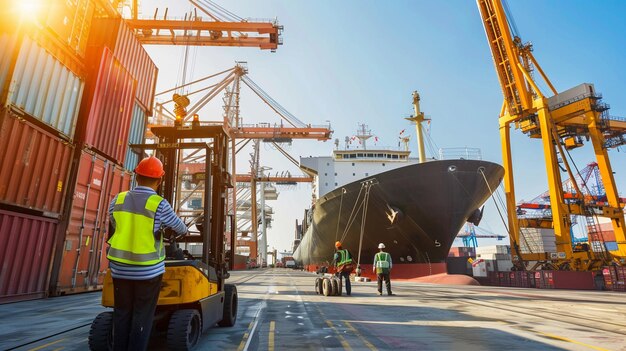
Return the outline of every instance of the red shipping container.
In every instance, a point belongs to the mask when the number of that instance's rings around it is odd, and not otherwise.
[[[73,151],[73,147],[58,137],[53,135],[22,119],[18,118],[4,109],[0,109],[0,168],[0,201],[6,203],[40,211],[49,216],[58,217],[62,209],[68,175]]]
[[[541,271],[541,283],[540,288],[545,289],[550,289],[554,288],[554,286],[553,271]]]
[[[589,290],[595,290],[596,288],[594,278],[596,272],[590,271],[553,271],[552,277],[553,275],[554,288],[559,289],[566,289]]]
[[[69,223],[65,232],[65,241],[58,279],[55,285],[55,295],[59,295],[100,289],[103,281],[103,276],[108,266],[105,253],[108,230],[108,210],[110,201],[118,193],[129,189],[130,183],[130,174],[112,162],[99,155],[83,150],[81,154]]]
[[[130,75],[114,57],[109,49],[105,48],[102,53],[96,81],[94,85],[94,72],[90,73],[87,85],[87,92],[80,111],[79,123],[78,140],[83,142],[90,147],[120,164],[123,164],[128,146],[128,137],[136,84]]]
[[[531,288],[536,288],[535,272],[525,272],[527,276],[528,282],[528,287]]]
[[[533,272],[534,276],[535,287],[538,288],[542,288],[542,276],[541,272]]]
[[[4,303],[45,297],[48,291],[46,281],[51,260],[54,238],[57,228],[57,221],[49,218],[32,216],[8,211],[0,210],[0,263],[2,268],[0,272],[0,303]]]
[[[106,47],[112,50],[114,55],[121,63],[124,68],[129,71],[131,75],[138,83],[136,95],[137,100],[148,113],[151,117],[158,69],[132,31],[124,22],[122,18],[94,18],[92,25],[92,30],[89,39],[89,46],[88,50],[100,51],[102,47]]]

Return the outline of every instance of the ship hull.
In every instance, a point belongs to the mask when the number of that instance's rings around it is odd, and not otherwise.
[[[379,243],[385,243],[387,252],[392,255],[394,264],[428,264],[444,262],[455,237],[468,219],[488,198],[501,182],[504,172],[500,165],[480,160],[438,160],[399,168],[356,181],[323,195],[313,206],[305,233],[293,257],[302,266],[328,266],[332,262],[335,241],[341,241],[363,267],[371,265]]]

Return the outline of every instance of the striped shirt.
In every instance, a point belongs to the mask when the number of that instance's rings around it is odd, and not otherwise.
[[[146,280],[151,279],[165,272],[164,262],[162,261],[154,265],[145,266],[124,264],[119,262],[109,261],[109,265],[111,272],[113,278],[135,280]],[[160,232],[161,227],[168,227],[175,231],[178,235],[185,235],[187,232],[187,228],[180,218],[178,218],[167,200],[163,199],[160,203],[156,211],[154,221],[154,233],[156,240],[160,239]],[[112,228],[115,228],[116,224],[113,215],[113,211],[117,198],[117,194],[110,203],[109,212],[109,217]],[[135,193],[144,193],[157,194],[152,188],[143,186],[138,186],[130,192]]]

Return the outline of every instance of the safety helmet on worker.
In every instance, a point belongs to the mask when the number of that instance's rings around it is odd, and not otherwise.
[[[150,157],[145,158],[140,161],[135,169],[135,173],[144,177],[153,178],[157,179],[162,177],[165,173],[162,162],[157,158],[153,156],[148,156]]]
[[[340,241],[336,241],[335,246],[336,248],[340,248],[342,247],[342,243]]]
[[[382,243],[379,243],[378,248],[380,249],[384,249],[385,247],[386,246]]]

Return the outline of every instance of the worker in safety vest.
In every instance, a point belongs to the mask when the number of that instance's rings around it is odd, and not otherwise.
[[[334,256],[334,261],[340,280],[343,278],[345,282],[346,293],[349,297],[351,295],[351,291],[350,274],[353,269],[353,262],[351,253],[347,249],[343,249],[341,242],[337,241],[335,244],[336,252]]]
[[[166,256],[161,228],[169,227],[180,236],[187,234],[187,227],[176,215],[169,203],[156,193],[165,172],[161,161],[155,157],[151,156],[140,161],[135,170],[137,185],[133,190],[116,194],[109,207],[110,228],[108,244],[110,245],[107,256],[109,260],[114,289],[113,346],[114,350],[146,350],[152,328],[153,320],[165,267],[164,262]]]
[[[379,295],[382,295],[382,283],[385,279],[387,294],[389,295],[393,295],[391,289],[390,276],[390,272],[392,268],[392,261],[391,256],[388,252],[384,252],[385,246],[382,242],[378,245],[379,251],[374,257],[373,270],[377,275],[377,286]]]

